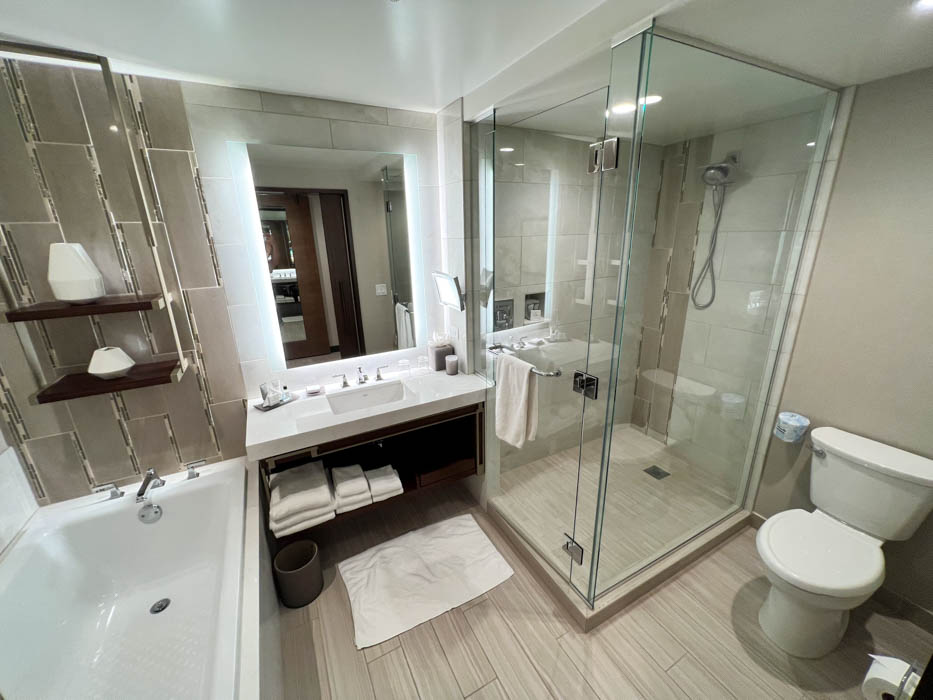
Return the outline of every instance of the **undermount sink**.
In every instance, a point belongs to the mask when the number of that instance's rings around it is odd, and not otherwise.
[[[395,379],[343,389],[325,396],[333,414],[339,414],[394,402],[402,400],[405,396],[405,387],[401,380]]]

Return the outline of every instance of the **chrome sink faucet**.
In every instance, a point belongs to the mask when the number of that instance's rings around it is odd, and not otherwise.
[[[363,370],[362,366],[358,366],[358,371],[357,384],[360,385],[365,384],[369,378],[367,374]]]
[[[165,482],[160,478],[158,476],[155,469],[151,468],[146,471],[144,479],[139,488],[136,495],[136,501],[141,502],[145,500],[150,490],[164,486]]]

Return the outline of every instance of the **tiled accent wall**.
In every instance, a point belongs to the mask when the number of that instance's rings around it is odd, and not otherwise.
[[[181,85],[207,207],[215,224],[215,245],[219,266],[228,289],[227,302],[236,342],[230,345],[236,351],[248,396],[259,396],[259,385],[285,368],[276,366],[277,338],[273,319],[264,313],[257,290],[268,281],[258,278],[250,262],[253,255],[249,211],[244,208],[251,194],[237,191],[241,169],[250,170],[245,148],[235,146],[250,143],[412,154],[417,156],[425,295],[428,332],[445,328],[444,312],[436,302],[430,271],[442,269],[443,258],[440,211],[437,122],[436,114],[186,82]],[[289,370],[282,375],[286,384],[301,385],[329,380],[331,373],[345,371],[336,364],[323,369],[311,367]]]
[[[14,449],[6,446],[4,440],[0,437],[0,554],[6,548],[29,518],[34,514],[38,507],[31,488]]]
[[[674,382],[678,370],[688,304],[697,228],[705,191],[698,169],[709,161],[712,138],[706,137],[669,145],[663,148],[660,191],[657,203],[656,226],[647,259],[639,261],[646,266],[637,380],[630,421],[662,440],[667,436]]]
[[[173,471],[190,460],[230,458],[244,454],[245,395],[213,239],[226,236],[226,222],[209,218],[179,83],[168,80],[116,75],[117,89],[139,146],[135,155],[150,189],[159,255],[175,299],[176,319],[190,366],[180,383],[36,406],[29,400],[42,383],[84,368],[98,345],[119,345],[139,362],[171,358],[175,352],[166,310],[19,324],[0,323],[0,408],[7,439],[20,455],[32,488],[42,504],[84,495],[94,486],[110,482],[133,482],[146,467]],[[111,109],[100,72],[6,59],[0,68],[0,153],[0,251],[12,298],[4,298],[4,308],[53,299],[46,280],[49,243],[58,241],[81,242],[103,273],[108,293],[159,291],[156,274],[121,153],[123,135],[113,131]]]

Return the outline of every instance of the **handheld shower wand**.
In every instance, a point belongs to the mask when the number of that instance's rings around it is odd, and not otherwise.
[[[737,159],[735,155],[730,155],[724,161],[706,166],[703,170],[702,177],[703,182],[712,188],[711,193],[714,217],[707,257],[697,273],[696,278],[691,288],[690,295],[695,308],[703,310],[711,306],[716,296],[716,284],[713,263],[725,197],[725,187],[734,180],[737,169]],[[698,300],[700,289],[708,277],[710,285],[710,295],[708,300],[702,303]]]

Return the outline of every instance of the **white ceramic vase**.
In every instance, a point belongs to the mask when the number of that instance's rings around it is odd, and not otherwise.
[[[88,373],[104,379],[110,379],[125,376],[135,364],[134,360],[118,347],[109,346],[96,349],[88,366]]]
[[[50,245],[49,256],[48,280],[55,298],[61,301],[78,304],[92,302],[105,295],[104,281],[101,274],[81,244],[77,243],[54,243]]]

